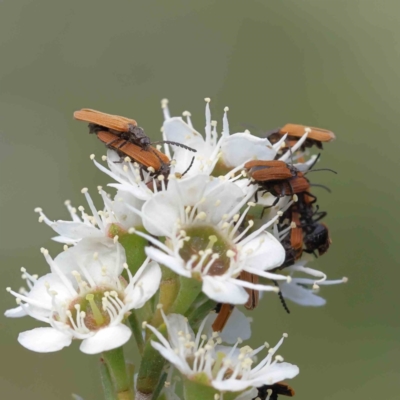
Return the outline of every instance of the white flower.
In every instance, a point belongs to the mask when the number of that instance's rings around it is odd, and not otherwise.
[[[224,343],[232,344],[236,343],[238,336],[243,340],[248,340],[251,336],[251,331],[250,322],[252,322],[252,319],[248,317],[235,306],[226,324],[222,330],[219,334]],[[210,315],[207,320],[204,330],[207,334],[211,335],[213,330],[212,329],[212,325],[217,317],[219,315],[215,313]]]
[[[211,174],[219,160],[220,160],[226,171],[239,166],[252,159],[257,159],[270,160],[274,159],[286,137],[273,145],[266,138],[262,138],[252,135],[248,131],[237,133],[230,135],[227,115],[228,107],[224,109],[222,134],[219,136],[217,132],[217,122],[211,120],[210,104],[210,98],[205,98],[206,104],[205,118],[206,120],[204,137],[197,131],[194,128],[191,121],[191,115],[187,110],[183,114],[187,120],[185,123],[181,117],[170,117],[170,113],[167,105],[168,101],[166,99],[162,101],[162,105],[165,121],[163,127],[164,139],[170,141],[181,143],[196,150],[193,164],[187,172],[186,177],[193,176],[200,173]],[[183,174],[191,163],[193,154],[179,147],[172,146],[176,163],[175,170]],[[169,150],[167,147],[166,151],[169,155]]]
[[[142,216],[144,226],[151,235],[167,237],[166,244],[151,236],[141,232],[136,232],[157,247],[146,247],[146,254],[152,259],[168,267],[178,274],[202,281],[202,290],[209,297],[218,302],[233,304],[244,304],[248,298],[248,294],[243,287],[264,291],[277,291],[275,287],[247,282],[237,279],[242,270],[264,277],[277,280],[288,278],[281,275],[265,272],[277,267],[283,263],[285,256],[285,251],[277,239],[271,234],[265,231],[279,217],[277,217],[250,234],[248,233],[253,224],[252,220],[242,232],[237,232],[253,204],[248,205],[245,211],[240,214],[240,210],[247,202],[252,193],[245,197],[240,188],[231,182],[202,175],[198,175],[184,180],[171,179],[167,190],[158,193],[145,203],[141,211],[131,209]],[[132,228],[131,233],[136,231]]]
[[[100,238],[109,237],[109,229],[112,223],[126,230],[130,227],[142,225],[141,219],[134,214],[128,209],[127,204],[139,208],[144,203],[125,191],[118,191],[113,201],[108,197],[107,193],[103,191],[101,187],[98,188],[104,204],[104,210],[97,210],[87,188],[81,190],[85,197],[92,215],[87,214],[83,206],[77,207],[81,213],[81,217],[78,216],[76,208],[72,207],[68,200],[65,204],[71,216],[72,221],[66,221],[60,220],[56,221],[52,221],[46,216],[41,208],[36,208],[35,212],[40,213],[39,222],[44,222],[60,235],[53,238],[53,240],[69,245],[78,243],[82,238]]]
[[[20,333],[18,340],[24,347],[37,352],[53,352],[71,344],[72,339],[81,339],[80,351],[89,354],[94,354],[119,347],[128,341],[132,332],[123,322],[130,310],[142,307],[157,291],[161,277],[161,271],[157,263],[147,260],[133,277],[127,267],[124,250],[119,243],[110,239],[85,239],[81,240],[77,245],[61,253],[53,260],[44,248],[42,252],[52,271],[39,278],[30,275],[23,269],[24,274],[30,284],[30,291],[25,294],[13,292],[9,287],[7,290],[16,297],[19,308],[6,311],[6,316],[14,316],[21,309],[28,315],[40,321],[48,323],[51,327],[39,328]],[[130,279],[126,281],[120,274],[125,268]]]
[[[303,306],[322,306],[326,304],[326,300],[315,293],[319,290],[319,286],[323,285],[327,286],[345,283],[349,280],[345,277],[337,280],[327,280],[327,276],[323,272],[304,266],[309,261],[309,257],[304,256],[303,259],[291,266],[285,268],[286,272],[290,273],[291,279],[289,282],[279,282],[278,284],[283,297]],[[300,272],[319,278],[318,280],[307,278],[294,276],[295,272]]]
[[[148,328],[155,334],[159,342],[151,341],[152,346],[184,375],[189,379],[194,380],[201,375],[203,384],[205,375],[208,379],[208,385],[220,391],[240,391],[250,388],[260,387],[265,384],[272,384],[282,380],[295,377],[299,372],[298,366],[284,362],[282,357],[277,355],[273,360],[274,355],[284,340],[283,337],[274,348],[269,349],[268,354],[253,368],[254,357],[269,345],[264,345],[254,350],[247,346],[238,349],[239,339],[234,347],[220,346],[221,340],[215,333],[212,337],[202,334],[206,319],[202,323],[196,336],[183,315],[173,314],[166,316],[162,313],[168,332],[168,340],[153,327],[147,324]]]
[[[151,168],[146,171],[144,168],[140,167],[138,163],[130,161],[129,157],[127,157],[123,160],[121,160],[119,155],[113,150],[107,150],[107,156],[103,156],[103,160],[107,161],[109,169],[108,169],[96,161],[94,155],[90,155],[96,167],[119,183],[111,183],[107,185],[130,193],[139,200],[145,201],[152,197],[154,191],[157,192],[157,187],[156,182],[153,177],[155,171]]]

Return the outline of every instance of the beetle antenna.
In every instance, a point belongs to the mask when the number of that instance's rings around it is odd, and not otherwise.
[[[290,311],[284,298],[280,290],[278,293],[278,295],[279,297],[282,305],[287,313],[290,314]],[[273,280],[273,282],[275,285],[275,286],[279,287],[278,283],[276,282],[278,281]]]
[[[325,189],[327,192],[331,193],[332,192],[331,189],[326,186],[321,184],[317,184],[313,183],[314,184],[310,184],[310,186],[319,187]]]
[[[333,173],[335,174],[339,174],[336,171],[328,168],[324,168],[320,169],[308,170],[304,175],[308,174],[310,172],[328,171]]]
[[[311,165],[308,169],[309,172],[315,165],[318,161],[321,155],[321,153],[319,153]]]
[[[156,141],[158,142],[153,142],[150,144],[159,144],[164,143],[177,146],[188,150],[193,152],[197,152],[197,150],[190,147],[181,143],[172,141]]]
[[[195,157],[193,156],[189,166],[182,174],[181,177],[182,177],[190,170],[193,165]]]

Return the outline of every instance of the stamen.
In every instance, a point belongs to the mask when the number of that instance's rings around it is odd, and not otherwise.
[[[168,106],[169,100],[167,99],[162,99],[161,102],[161,106],[164,118],[164,120],[167,120],[171,118]]]

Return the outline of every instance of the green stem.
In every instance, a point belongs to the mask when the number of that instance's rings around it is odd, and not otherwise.
[[[169,311],[169,313],[176,313],[184,315],[186,313],[201,291],[202,283],[196,279],[183,277],[181,275],[180,280],[180,289],[175,301]]]
[[[195,310],[190,314],[188,316],[189,323],[193,330],[196,331],[199,325],[204,318],[215,308],[216,304],[217,303],[213,300],[207,300]]]
[[[161,265],[162,273],[162,279],[160,283],[158,303],[163,305],[163,309],[164,313],[168,314],[171,307],[176,299],[179,292],[180,287],[180,283],[179,276],[168,268]],[[162,315],[159,309],[157,309],[154,314],[150,322],[152,326],[157,327],[163,323]]]
[[[115,400],[116,398],[116,393],[115,393],[110,373],[107,366],[102,358],[101,360],[100,358],[100,373],[103,390],[105,400]]]
[[[161,392],[164,386],[165,382],[167,378],[167,373],[164,372],[159,380],[159,381],[155,390],[154,391],[152,398],[152,400],[158,400]]]
[[[142,330],[141,321],[136,310],[132,310],[131,314],[129,315],[128,320],[133,332],[135,339],[140,355],[142,355],[144,347],[144,340],[142,334]]]
[[[154,393],[159,382],[165,363],[165,359],[161,356],[159,352],[153,348],[150,342],[151,340],[158,341],[153,333],[149,339],[146,343],[143,354],[141,364],[139,370],[136,387],[137,392],[147,395]],[[167,336],[167,331],[166,327],[164,324],[159,327],[159,331],[162,335]]]
[[[117,395],[116,399],[121,400],[129,400],[133,399],[133,394],[131,388],[131,381],[128,375],[124,357],[123,349],[124,348],[120,347],[103,353],[103,358],[107,366],[115,391]]]

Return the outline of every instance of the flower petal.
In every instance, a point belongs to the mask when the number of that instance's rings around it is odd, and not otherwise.
[[[214,276],[203,276],[203,281],[202,290],[209,298],[221,303],[238,304],[244,304],[248,299],[249,295],[243,288],[238,286],[231,282],[227,282],[225,279]]]
[[[119,190],[115,196],[112,205],[112,209],[115,216],[121,226],[127,230],[132,227],[138,226],[142,225],[141,217],[131,211],[128,206],[129,205],[139,210],[142,208],[143,202],[128,192]]]
[[[185,361],[171,349],[168,349],[160,344],[160,343],[153,341],[151,341],[151,345],[167,360],[172,364],[181,372],[184,374],[190,374],[191,370]]]
[[[111,238],[104,237],[100,238],[84,238],[75,246],[59,254],[54,261],[59,267],[69,278],[71,282],[75,282],[75,278],[71,274],[74,270],[84,275],[83,269],[89,272],[92,279],[98,284],[105,282],[109,282],[110,276],[116,277],[120,275],[123,269],[123,265],[126,261],[125,251],[121,244],[115,243]],[[102,267],[106,267],[108,274],[104,274]]]
[[[154,247],[146,247],[145,250],[146,254],[152,259],[166,266],[178,274],[187,277],[191,278],[191,272],[184,268],[184,262],[176,257],[168,255],[162,251]]]
[[[246,265],[255,269],[266,270],[272,269],[278,267],[284,262],[286,253],[280,242],[271,234],[265,231],[254,239],[243,245],[241,253],[245,258]]]
[[[288,299],[300,305],[305,306],[322,306],[326,304],[326,300],[323,298],[313,293],[312,289],[308,289],[304,287],[296,284],[295,278],[289,283],[285,282],[279,283],[279,286],[282,294],[285,299]]]
[[[228,166],[235,167],[252,159],[273,160],[276,154],[276,152],[267,138],[260,138],[244,131],[243,133],[236,133],[226,138],[223,142],[221,148],[223,161]]]
[[[20,333],[18,337],[18,342],[23,346],[28,349],[32,351],[43,353],[53,352],[58,351],[65,347],[70,345],[72,341],[72,337],[53,328],[47,327],[38,328]]]
[[[128,341],[132,334],[131,330],[127,326],[122,324],[119,324],[115,326],[109,326],[98,331],[91,337],[83,340],[80,346],[81,351],[86,354],[96,354],[113,349],[117,348],[123,345]]]
[[[161,271],[160,267],[157,263],[153,261],[148,264],[145,270],[141,275],[135,285],[133,289],[127,295],[125,302],[130,304],[129,308],[141,308],[156,292],[158,290],[161,278]]]
[[[27,313],[23,307],[21,306],[19,306],[14,308],[6,310],[4,314],[6,317],[13,318],[17,318],[22,317],[27,315]],[[29,307],[28,305],[25,307]]]

